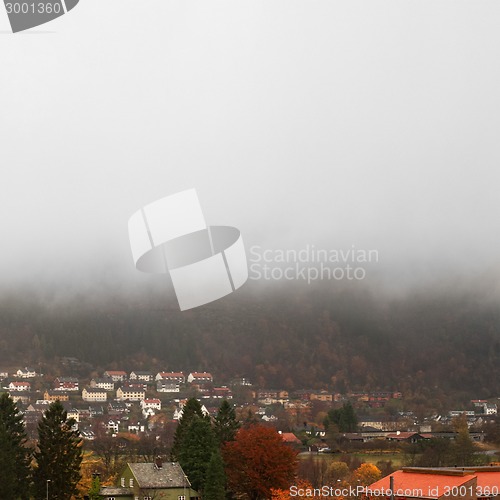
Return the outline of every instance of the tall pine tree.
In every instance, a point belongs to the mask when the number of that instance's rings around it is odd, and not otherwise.
[[[203,419],[209,419],[209,417],[205,417],[200,402],[195,398],[191,398],[186,403],[183,408],[181,417],[174,436],[174,440],[171,452],[171,460],[176,462],[179,458],[179,455],[186,432],[193,418],[196,416]]]
[[[29,498],[29,477],[30,473],[29,464],[30,460],[29,457],[30,451],[26,446],[26,436],[22,418],[15,403],[7,393],[3,393],[0,398],[0,498],[4,499],[19,500],[24,500]]]
[[[344,433],[349,432],[356,432],[358,422],[356,414],[354,409],[351,403],[347,401],[341,408],[335,409],[330,410],[327,417],[324,422],[327,429],[331,423],[335,424],[340,432]]]
[[[234,408],[229,403],[227,400],[223,400],[216,417],[214,421],[214,432],[218,440],[220,445],[226,442],[234,440],[237,432],[240,427],[240,423],[236,420],[236,416]]]
[[[226,479],[222,457],[219,449],[215,449],[211,457],[207,468],[203,498],[206,500],[225,500],[226,494]]]
[[[36,500],[42,500],[46,498],[47,486],[49,491],[49,499],[54,500],[68,500],[75,493],[77,485],[81,477],[80,472],[80,466],[82,459],[82,443],[78,431],[72,430],[76,422],[73,418],[68,419],[67,414],[60,402],[56,401],[49,406],[38,426],[38,449],[35,454],[37,465],[34,471],[34,491]]]
[[[209,419],[195,415],[190,420],[190,422],[184,434],[178,456],[178,460],[194,489],[201,493],[204,491],[208,466],[212,455],[218,448],[218,444],[215,438]]]

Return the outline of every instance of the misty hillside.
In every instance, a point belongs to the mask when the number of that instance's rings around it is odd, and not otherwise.
[[[65,356],[76,357],[98,369],[114,367],[126,369],[210,370],[218,381],[226,381],[236,376],[246,376],[262,387],[307,388],[328,388],[338,391],[377,389],[401,390],[407,395],[443,401],[453,401],[500,396],[500,313],[495,303],[478,299],[475,293],[422,293],[389,299],[359,288],[337,290],[325,287],[258,288],[250,284],[239,292],[207,306],[181,313],[175,303],[167,304],[166,292],[151,291],[129,298],[122,296],[105,299],[78,297],[54,302],[35,294],[4,295],[0,307],[0,366],[47,363]]]

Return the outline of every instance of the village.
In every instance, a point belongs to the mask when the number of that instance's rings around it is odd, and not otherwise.
[[[23,367],[13,371],[0,370],[0,392],[8,392],[23,414],[28,436],[35,438],[37,423],[50,403],[58,400],[62,403],[70,418],[74,419],[83,438],[90,441],[103,432],[115,437],[122,433],[147,434],[161,424],[177,422],[182,415],[183,407],[187,399],[195,397],[201,402],[207,415],[215,416],[222,400],[230,401],[241,421],[251,416],[256,421],[274,426],[285,438],[309,451],[327,452],[332,451],[327,442],[324,421],[328,411],[347,402],[351,402],[357,412],[357,427],[354,432],[344,432],[342,438],[352,443],[365,443],[379,438],[395,442],[411,442],[439,437],[453,438],[452,419],[463,415],[467,420],[472,440],[479,442],[485,440],[482,427],[497,417],[497,403],[493,400],[471,400],[467,408],[453,409],[442,415],[427,415],[423,418],[412,411],[394,411],[404,400],[404,395],[399,391],[353,392],[346,394],[333,393],[326,390],[311,390],[303,389],[290,392],[284,389],[267,389],[254,387],[249,379],[241,377],[219,383],[210,372],[183,371],[178,372],[133,370],[129,372],[122,370],[105,370],[100,376],[85,378],[70,376],[48,377],[29,367]],[[383,412],[390,405],[392,410]]]

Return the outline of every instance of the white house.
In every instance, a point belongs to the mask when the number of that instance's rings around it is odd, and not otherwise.
[[[16,382],[11,382],[8,387],[9,390],[14,391],[20,392],[25,391],[30,391],[32,385],[28,382],[22,382],[14,381]]]
[[[129,380],[132,381],[136,381],[149,382],[153,381],[153,375],[151,372],[145,371],[134,371],[130,373]]]
[[[156,375],[155,380],[157,381],[176,382],[180,384],[186,383],[185,382],[185,377],[183,373],[181,372],[160,372]]]
[[[146,399],[142,400],[140,404],[142,409],[148,409],[161,410],[161,401],[158,399],[154,398],[152,399]]]
[[[496,415],[497,413],[497,405],[495,404],[488,403],[484,405],[484,413],[487,415]]]
[[[143,425],[139,422],[135,423],[132,423],[128,425],[128,432],[134,433],[143,432],[145,431],[145,426]]]
[[[276,416],[272,415],[269,416],[265,415],[261,417],[262,420],[268,422],[272,422],[278,420],[278,418]]]
[[[127,378],[127,373],[124,371],[117,371],[109,370],[105,372],[104,373],[104,377],[110,378],[115,382],[125,381]]]
[[[73,408],[71,408],[66,410],[68,419],[72,418],[78,423],[80,420],[80,414],[78,410]]]
[[[155,415],[155,410],[150,408],[148,409],[144,409],[142,410],[142,414],[144,419],[147,419]]]
[[[110,378],[93,378],[90,383],[90,387],[95,388],[103,389],[107,391],[113,391],[114,389],[114,381]]]
[[[456,417],[461,417],[464,413],[466,417],[473,417],[475,414],[476,413],[472,410],[453,410],[448,413],[449,417],[453,418]]]
[[[213,382],[213,378],[211,374],[207,372],[193,372],[189,374],[187,379],[188,383],[211,383]]]
[[[183,412],[183,406],[185,405],[181,405],[180,407],[175,409],[174,412],[173,419],[175,420],[179,420],[182,418]],[[201,405],[201,410],[204,416],[209,416],[209,413],[207,409],[204,405]]]
[[[111,419],[105,424],[106,429],[114,434],[118,433],[119,429],[119,425],[117,420],[113,420]]]
[[[34,369],[27,367],[23,368],[25,369],[18,369],[16,373],[15,374],[16,377],[25,379],[32,378],[36,377],[36,372]]]

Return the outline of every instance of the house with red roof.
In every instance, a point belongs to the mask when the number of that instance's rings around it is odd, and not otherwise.
[[[470,471],[477,477],[477,496],[478,500],[484,500],[492,498],[500,498],[500,466],[482,466],[484,467],[466,468]]]
[[[212,395],[212,397],[219,399],[232,399],[233,397],[232,392],[228,387],[222,386],[224,387],[217,387],[213,388]]]
[[[393,500],[447,500],[454,497],[466,500],[477,500],[476,492],[477,486],[477,477],[470,471],[460,469],[422,468],[412,468],[408,467],[393,473],[366,487],[364,494],[366,498],[385,498]]]
[[[302,446],[302,444],[301,440],[296,437],[294,433],[288,432],[280,432],[280,434],[285,444],[293,446]]]
[[[386,435],[386,439],[392,441],[404,442],[415,443],[425,438],[419,433],[413,432],[408,432],[398,431],[394,433],[390,433]]]
[[[8,389],[12,391],[30,391],[31,387],[31,383],[27,382],[14,381],[9,383]]]
[[[466,500],[477,500],[500,499],[500,466],[483,466],[482,467],[448,468],[429,468],[407,467],[393,473],[368,486],[365,490],[364,495],[366,499],[383,497],[395,500],[423,499],[430,500],[459,498]]]
[[[184,373],[180,372],[160,372],[156,375],[155,379],[156,381],[175,382],[181,384],[185,383],[185,377]]]
[[[53,389],[59,391],[79,391],[79,382],[78,378],[72,377],[56,377],[53,382]]]
[[[151,399],[146,399],[142,400],[140,404],[142,409],[144,410],[146,409],[161,410],[161,402],[159,399],[155,398],[149,398]]]
[[[211,383],[213,382],[213,378],[211,374],[207,372],[193,372],[189,374],[187,379],[188,383]]]

